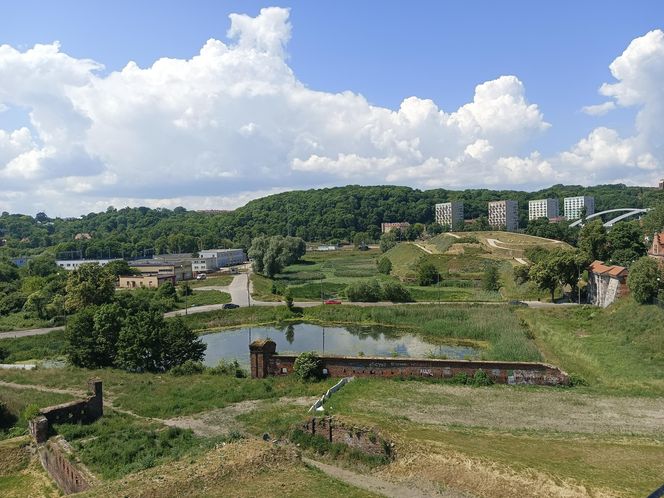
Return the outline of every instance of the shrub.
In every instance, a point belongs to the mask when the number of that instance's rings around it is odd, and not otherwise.
[[[587,386],[589,385],[586,379],[581,376],[577,374],[570,374],[569,377],[569,385],[570,387],[581,386]]]
[[[26,421],[30,420],[40,415],[40,409],[37,405],[33,404],[28,404],[25,408],[21,414],[21,418]]]
[[[383,292],[380,285],[376,279],[373,280],[353,283],[346,288],[346,294],[349,300],[355,302],[377,302],[381,300]]]
[[[206,373],[213,375],[231,375],[237,378],[247,378],[247,372],[241,368],[237,360],[233,360],[228,362],[221,360],[215,367],[207,368]]]
[[[377,266],[377,270],[381,273],[388,275],[391,273],[392,269],[392,264],[390,259],[386,257],[383,257],[378,260]]]
[[[498,270],[495,265],[492,264],[487,266],[484,272],[482,282],[484,290],[491,291],[498,291],[500,288],[500,284]]]
[[[402,285],[401,283],[397,282],[388,282],[384,284],[382,289],[383,299],[388,301],[397,302],[412,302],[413,300],[412,296],[409,290]]]
[[[463,372],[462,372],[455,374],[450,380],[451,384],[464,385],[469,384],[470,378],[467,373]]]
[[[323,377],[322,366],[322,362],[315,352],[304,352],[299,355],[294,364],[294,371],[304,382],[321,380]]]
[[[171,374],[175,376],[185,376],[199,374],[203,373],[206,370],[202,362],[196,361],[190,359],[179,365],[173,367],[170,371]]]
[[[417,268],[417,275],[418,285],[423,286],[429,286],[435,283],[439,282],[440,278],[438,271],[435,266],[431,263],[424,260],[421,260]]]
[[[489,386],[493,384],[493,380],[489,377],[483,369],[478,369],[475,373],[472,379],[472,385],[477,387],[482,386]]]

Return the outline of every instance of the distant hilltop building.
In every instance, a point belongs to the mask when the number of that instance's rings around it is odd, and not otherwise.
[[[658,185],[658,187],[660,190],[664,190],[664,179],[661,179]]]
[[[410,222],[395,222],[391,223],[390,222],[386,223],[381,223],[381,233],[387,233],[397,229],[404,231],[410,227]]]
[[[464,206],[462,201],[453,201],[453,202],[441,203],[435,204],[435,222],[441,225],[447,225],[452,230],[455,225],[464,221]]]
[[[541,199],[529,201],[529,220],[535,220],[541,218],[547,218],[551,220],[559,217],[559,203],[558,199]]]
[[[564,215],[567,220],[576,220],[580,218],[585,207],[585,217],[594,214],[595,210],[595,206],[594,197],[588,196],[577,196],[575,197],[570,197],[564,198]]]
[[[514,231],[518,229],[518,202],[514,200],[504,200],[500,201],[493,201],[488,203],[488,221],[490,226],[495,229],[503,228],[508,231]]]
[[[74,240],[88,240],[92,239],[92,235],[89,233],[78,233],[74,236]]]

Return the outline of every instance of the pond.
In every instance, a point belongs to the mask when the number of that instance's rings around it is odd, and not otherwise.
[[[397,356],[408,357],[427,357],[432,355],[453,359],[478,358],[481,352],[479,348],[455,344],[435,345],[416,335],[390,328],[380,327],[338,326],[323,326],[306,323],[299,323],[282,326],[250,327],[221,331],[204,335],[200,338],[207,346],[204,363],[209,366],[214,366],[221,360],[229,361],[235,359],[244,366],[249,365],[249,344],[256,339],[269,338],[275,341],[278,353],[298,353],[306,351],[316,351],[320,354],[358,356],[356,355],[391,357]]]

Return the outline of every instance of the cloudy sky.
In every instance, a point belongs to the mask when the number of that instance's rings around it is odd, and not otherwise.
[[[285,190],[349,184],[394,184],[425,188],[503,187],[530,190],[557,183],[655,185],[664,172],[664,2],[550,2],[549,6],[522,1],[490,2],[364,2],[350,1],[292,2],[279,6],[246,1],[63,2],[22,1],[5,5],[0,20],[0,211],[68,216],[128,205],[229,209],[264,195]]]

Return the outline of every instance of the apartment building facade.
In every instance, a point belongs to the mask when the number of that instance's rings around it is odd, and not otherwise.
[[[488,203],[488,218],[489,224],[492,228],[497,229],[503,228],[508,231],[514,231],[518,229],[518,202],[514,200],[503,200],[501,201],[493,201]]]
[[[547,198],[549,199],[541,199],[529,201],[529,220],[535,220],[541,218],[553,219],[558,217],[559,213],[559,203],[558,199]]]
[[[585,215],[588,216],[594,214],[595,210],[595,206],[594,197],[588,196],[578,196],[574,197],[570,197],[564,198],[564,215],[567,220],[576,220],[580,218],[585,207]]]
[[[463,202],[459,201],[449,202],[435,204],[435,220],[437,224],[448,226],[451,231],[456,224],[463,223],[464,217],[464,207]]]

